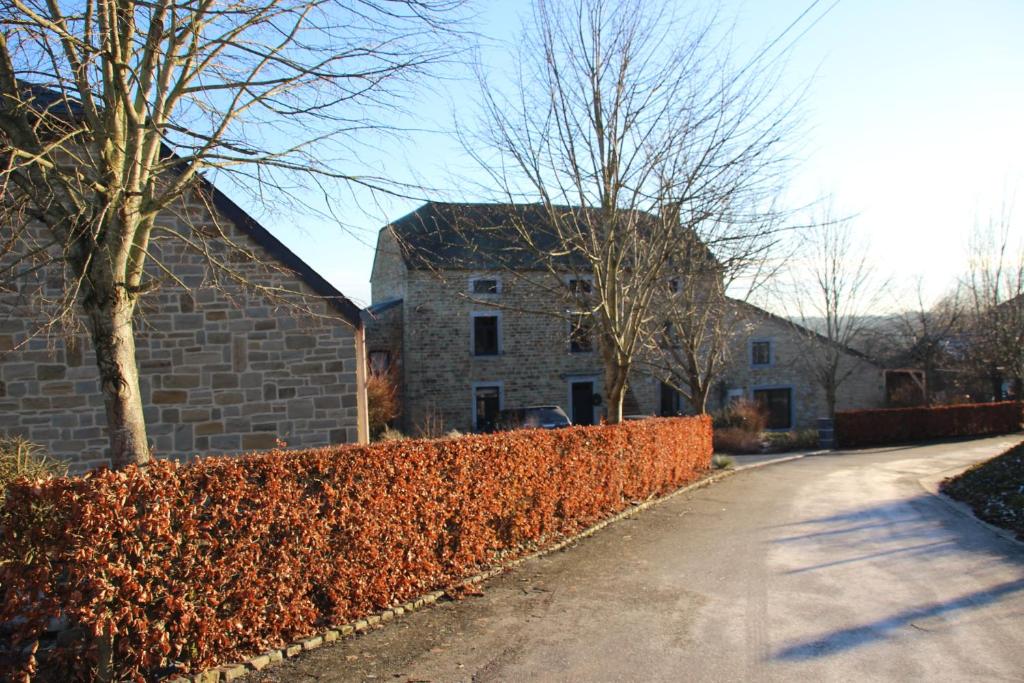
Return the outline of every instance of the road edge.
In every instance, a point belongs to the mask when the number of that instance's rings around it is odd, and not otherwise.
[[[970,519],[1008,541],[1024,549],[1024,541],[1017,539],[1014,533],[1008,530],[990,523],[978,517],[970,506],[960,501],[954,499],[941,492],[940,484],[946,479],[955,477],[988,458],[964,466],[960,466],[929,475],[918,479],[918,484],[928,493],[961,515]]]

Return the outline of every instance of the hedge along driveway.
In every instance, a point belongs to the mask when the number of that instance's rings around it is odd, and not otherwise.
[[[7,674],[32,669],[32,659],[21,655],[22,646],[38,639],[48,618],[62,614],[81,636],[65,642],[48,657],[70,677],[91,678],[96,667],[98,641],[111,634],[115,677],[152,677],[180,661],[182,671],[194,671],[285,643],[325,625],[341,623],[458,581],[488,565],[552,543],[626,507],[632,501],[663,493],[697,478],[710,465],[711,422],[705,417],[644,420],[615,426],[521,431],[454,439],[392,442],[370,446],[272,452],[236,458],[210,458],[182,466],[162,460],[144,470],[102,471],[81,478],[12,485],[2,510],[0,622],[29,617],[16,626],[3,669]]]
[[[955,437],[971,437],[1012,433],[1020,430],[1022,421],[1022,403],[1017,401],[927,407],[845,411],[837,412],[835,418],[835,432],[838,445],[842,448],[862,448],[874,446],[916,442]]]

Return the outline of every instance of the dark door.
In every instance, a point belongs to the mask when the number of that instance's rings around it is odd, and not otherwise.
[[[581,381],[571,383],[572,412],[571,418],[574,425],[590,425],[594,424],[593,414],[594,414],[594,389],[592,381]]]
[[[792,390],[788,388],[776,389],[755,390],[753,394],[754,400],[767,417],[767,429],[790,429],[792,425],[791,415],[792,401]]]
[[[662,382],[660,388],[660,416],[675,416],[681,414],[681,404],[679,391],[667,383]]]
[[[489,432],[494,431],[497,417],[500,410],[500,389],[496,386],[489,386],[487,387],[478,387],[475,392],[476,410],[476,423],[475,427],[477,432]]]

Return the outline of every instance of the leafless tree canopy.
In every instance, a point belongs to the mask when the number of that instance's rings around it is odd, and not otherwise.
[[[866,254],[865,246],[856,244],[850,218],[836,218],[830,209],[803,237],[807,246],[803,256],[804,267],[793,271],[793,305],[804,330],[806,342],[803,360],[824,394],[829,415],[835,412],[838,390],[856,369],[855,365],[846,362],[849,349],[855,347],[862,341],[869,327],[868,315],[876,311],[887,284],[878,280]]]
[[[768,247],[779,227],[774,202],[787,161],[784,143],[793,119],[792,103],[779,96],[770,69],[763,61],[735,67],[713,20],[694,16],[681,21],[654,2],[587,0],[557,3],[537,0],[533,22],[521,41],[515,75],[507,83],[481,72],[483,125],[479,136],[465,138],[465,147],[475,156],[503,200],[539,202],[545,209],[558,247],[541,249],[533,240],[529,226],[521,226],[521,242],[534,247],[555,283],[565,282],[567,253],[580,260],[578,268],[593,278],[592,292],[576,309],[588,304],[600,339],[610,420],[619,420],[628,374],[636,356],[665,321],[661,313],[655,314],[653,303],[664,297],[671,264],[690,235],[725,260],[733,251],[751,254]],[[586,208],[584,212],[566,211],[566,206]]]
[[[1021,397],[1024,380],[1024,242],[1013,229],[1012,213],[1005,207],[1000,215],[986,224],[976,227],[970,247],[969,271],[965,284],[969,315],[967,336],[975,372],[999,385],[1008,380],[1015,397]],[[995,398],[1002,398],[1003,386],[994,386],[992,392]]]
[[[202,198],[201,172],[234,173],[265,196],[279,199],[302,186],[336,180],[380,186],[381,180],[354,174],[347,154],[365,129],[379,124],[381,108],[394,106],[397,89],[448,53],[449,18],[460,0],[241,0],[157,0],[153,2],[98,0],[1,0],[0,7],[0,139],[3,149],[0,179],[8,212],[1,242],[8,255],[2,276],[9,284],[42,267],[62,279],[53,314],[66,320],[73,312],[85,323],[97,352],[115,464],[148,460],[134,360],[133,315],[139,297],[157,282],[150,278],[159,214]],[[212,239],[233,246],[227,235],[184,230],[169,235],[210,256],[212,265],[230,274],[230,258],[209,248]],[[44,226],[42,233],[25,228],[32,223]]]

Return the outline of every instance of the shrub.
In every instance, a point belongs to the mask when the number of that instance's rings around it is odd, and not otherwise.
[[[762,449],[762,436],[758,433],[753,433],[741,428],[730,427],[723,429],[715,429],[713,436],[713,448],[716,453],[745,454],[753,454],[760,453]]]
[[[763,435],[768,443],[768,450],[772,452],[784,452],[798,450],[808,450],[817,448],[819,444],[819,436],[816,429],[802,429],[793,431],[779,432],[767,432]]]
[[[748,399],[741,399],[732,403],[721,413],[714,418],[714,429],[734,429],[744,431],[750,434],[760,434],[767,427],[767,418],[764,412],[758,404]]]
[[[370,445],[259,453],[236,458],[212,457],[185,465],[159,460],[144,468],[94,472],[83,477],[12,483],[1,514],[7,515],[0,536],[0,622],[11,627],[9,658],[0,677],[25,673],[32,663],[12,656],[37,639],[49,619],[61,614],[83,638],[65,638],[49,657],[67,680],[89,679],[96,664],[100,634],[111,634],[115,679],[155,678],[169,672],[172,661],[192,672],[293,640],[326,625],[340,623],[464,580],[467,575],[575,532],[639,500],[667,492],[697,477],[711,462],[711,429],[708,417],[653,419],[611,426],[505,432],[454,439],[393,441]],[[48,525],[34,524],[25,511],[44,503],[60,512]]]
[[[23,477],[34,480],[67,474],[67,464],[49,457],[42,446],[32,443],[19,436],[0,436],[0,498],[6,489],[9,483],[19,478]]]
[[[712,458],[711,464],[714,469],[731,469],[735,464],[735,460],[732,458],[726,455],[715,454]]]
[[[368,410],[368,419],[371,438],[378,438],[385,430],[392,421],[400,415],[400,404],[397,394],[397,384],[393,371],[383,372],[371,371],[367,377],[366,386]]]
[[[838,412],[835,417],[835,433],[838,445],[844,448],[849,448],[912,442],[943,438],[986,435],[1008,433],[1020,430],[1022,414],[1021,402],[1007,402],[972,404],[919,408],[903,408]]]

